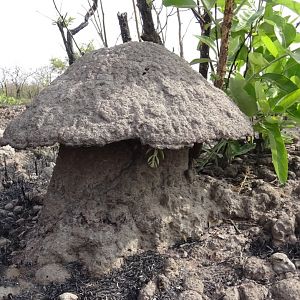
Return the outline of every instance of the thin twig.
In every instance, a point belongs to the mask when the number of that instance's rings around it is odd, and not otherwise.
[[[219,43],[218,38],[218,28],[216,25],[215,30],[216,46],[218,58],[220,55]],[[215,19],[217,19],[217,2],[215,5]]]
[[[76,42],[73,36],[67,26],[65,22],[65,19],[60,12],[56,4],[55,0],[53,0],[53,3],[56,10],[58,14],[60,19],[56,22],[62,35],[63,39],[66,48],[67,54],[69,50],[69,47],[67,45],[67,41],[65,37],[65,35],[63,31],[63,28],[66,28],[67,32],[69,32],[71,35],[73,41],[80,54],[82,55],[81,49],[80,48]]]
[[[102,2],[102,0],[100,0],[100,7],[102,15],[102,25],[104,36],[104,42],[105,40],[104,46],[107,47],[108,47],[108,43],[106,31],[105,16],[104,10]]]
[[[138,20],[136,7],[135,0],[132,0],[133,7],[135,20],[136,29],[139,42],[141,42],[141,38],[139,29]]]
[[[101,19],[99,14],[99,10],[97,9],[96,13],[93,15],[93,19],[91,19],[91,21],[104,47],[106,47],[105,44],[105,40],[103,34],[102,24]],[[91,6],[90,1],[88,0],[89,6],[90,8]]]
[[[178,37],[179,41],[180,57],[184,58],[182,57],[184,57],[184,53],[182,37],[182,25],[180,16],[180,12],[178,8],[177,9],[178,28]]]

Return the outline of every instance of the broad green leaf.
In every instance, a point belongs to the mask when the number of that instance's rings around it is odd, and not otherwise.
[[[287,92],[288,93],[292,92],[298,89],[298,86],[291,81],[290,79],[283,75],[274,73],[266,73],[261,76],[261,79],[266,80],[271,83],[274,84],[283,91]]]
[[[247,153],[252,150],[256,147],[256,144],[252,143],[253,144],[249,143],[243,144],[242,145],[237,141],[228,141],[228,142],[227,146],[229,151],[228,151],[231,158],[236,158],[234,157],[239,156]]]
[[[288,156],[286,148],[280,130],[279,125],[275,123],[273,124],[268,123],[264,123],[263,126],[266,130],[268,135],[268,138],[272,154],[272,160],[275,170],[276,173],[281,184],[283,184],[287,181],[288,175]]]
[[[214,52],[216,56],[218,55],[217,52],[215,42],[210,38],[206,36],[197,36],[199,35],[195,36],[199,39],[198,47],[197,47],[199,51],[200,44],[203,43],[209,46]]]
[[[275,104],[274,109],[275,112],[283,112],[295,103],[300,101],[300,89],[298,89],[290,93],[283,97]]]
[[[300,77],[299,77],[295,75],[290,78],[290,79],[296,86],[300,88]]]
[[[268,63],[268,61],[264,58],[263,54],[256,52],[252,53],[249,53],[249,60],[251,63],[252,64],[259,67],[260,68],[261,68],[267,65]]]
[[[235,32],[239,31],[243,29],[248,29],[250,28],[252,23],[254,23],[257,19],[263,15],[264,11],[263,7],[257,11],[255,7],[255,6],[244,5],[235,16],[235,19],[239,22],[232,26],[232,31]]]
[[[192,8],[196,7],[196,3],[192,0],[163,0],[163,5],[167,7],[170,6],[174,6],[180,8]]]
[[[277,48],[273,42],[270,37],[264,34],[265,35],[261,35],[261,39],[264,44],[270,53],[276,58],[278,56],[278,52]]]
[[[300,33],[297,32],[295,37],[294,40],[295,43],[300,43]]]
[[[235,55],[236,52],[240,46],[240,41],[241,35],[240,37],[239,35],[235,37],[230,39],[229,43],[229,47],[228,50],[229,56],[231,56]]]
[[[296,13],[296,14],[300,15],[300,4],[298,0],[269,0],[266,2],[273,4],[274,6],[277,5],[282,5],[290,9]]]
[[[297,32],[296,33],[296,29],[293,24],[288,23],[284,26],[283,31],[283,33],[285,37],[285,41],[286,41],[285,47],[287,47],[289,46],[295,41]]]
[[[260,24],[258,30],[263,32],[271,38],[273,38],[275,36],[274,29],[274,24],[268,24],[270,23],[266,20],[264,20],[264,22]]]
[[[282,27],[285,23],[286,25],[286,20],[280,15],[279,15],[280,13],[273,10],[273,13],[267,17],[265,17],[265,22],[266,22],[272,25],[273,26],[277,25],[278,27]]]
[[[265,93],[263,84],[259,81],[256,81],[254,85],[255,89],[256,98],[259,99],[266,99],[266,95]]]
[[[271,110],[269,101],[265,99],[259,99],[258,102],[259,107],[261,111],[265,114],[268,114],[270,111]]]
[[[260,81],[256,81],[255,84],[255,89],[256,97],[260,110],[265,114],[269,113],[270,109],[270,106],[265,93],[264,88],[264,83],[263,85]]]
[[[190,62],[190,65],[198,64],[199,63],[205,63],[214,61],[208,58],[197,58],[199,59],[195,59]]]
[[[281,59],[270,65],[265,69],[265,73],[275,73],[279,74],[283,73],[285,68],[286,60],[284,57],[283,59]]]
[[[284,74],[286,76],[290,78],[293,76],[297,76],[300,77],[300,64],[295,60],[291,57],[287,60],[287,61],[285,65]]]
[[[284,24],[280,26],[276,25],[274,26],[274,30],[277,38],[282,45],[283,47],[287,48],[294,40],[296,36],[296,31],[295,27],[291,24]]]
[[[254,116],[257,112],[257,106],[256,99],[248,94],[244,88],[246,84],[246,80],[241,76],[236,76],[235,78],[231,78],[229,82],[229,85],[230,93],[233,99],[240,109],[240,110],[250,117]]]
[[[214,7],[215,4],[217,0],[202,0],[200,1],[204,4],[205,8],[209,10]]]
[[[300,104],[296,104],[287,109],[287,111],[286,111],[289,117],[296,121],[296,122],[300,124]]]
[[[297,49],[292,51],[288,51],[289,55],[298,63],[300,64],[300,48]]]

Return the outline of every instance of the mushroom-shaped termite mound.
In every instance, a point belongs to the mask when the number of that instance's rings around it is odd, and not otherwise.
[[[195,144],[225,138],[236,139],[251,133],[251,127],[246,118],[225,94],[208,83],[183,60],[160,45],[145,42],[141,43],[133,42],[107,49],[101,49],[85,55],[77,61],[61,76],[44,89],[23,114],[14,120],[4,132],[3,141],[18,149],[59,144],[60,149],[35,236],[31,236],[24,251],[25,260],[39,266],[52,263],[82,262],[94,274],[100,274],[121,265],[123,258],[143,250],[161,249],[187,237],[199,237],[211,213],[219,209],[211,199],[204,183],[192,182],[185,176],[189,159],[189,148]],[[150,168],[147,163],[147,151],[150,147],[163,149],[165,158],[161,160],[158,168]]]

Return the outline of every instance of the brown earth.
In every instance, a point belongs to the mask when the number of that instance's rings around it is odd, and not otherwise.
[[[176,237],[169,248],[160,247],[156,252],[145,249],[131,256],[124,256],[124,262],[119,269],[113,269],[109,274],[94,278],[84,259],[68,262],[57,258],[56,262],[45,266],[36,273],[28,260],[21,260],[36,231],[37,223],[49,222],[43,210],[43,201],[50,179],[56,158],[57,147],[22,151],[18,151],[6,146],[0,149],[0,173],[2,185],[0,185],[0,299],[57,299],[60,294],[67,292],[75,294],[81,299],[175,299],[228,299],[232,300],[283,299],[300,299],[300,281],[299,277],[300,255],[300,162],[298,146],[293,144],[289,149],[290,157],[290,171],[288,183],[282,187],[278,183],[272,169],[270,154],[250,154],[234,160],[233,164],[224,168],[209,166],[195,180],[193,184],[198,186],[215,209],[211,210],[208,220],[199,235]],[[22,110],[19,108],[0,108],[0,124],[3,128],[9,119]],[[195,211],[189,209],[181,211],[183,220],[195,217]],[[149,234],[146,230],[144,238],[149,238]],[[83,244],[81,250],[84,254],[85,249]],[[44,259],[49,259],[44,253]]]

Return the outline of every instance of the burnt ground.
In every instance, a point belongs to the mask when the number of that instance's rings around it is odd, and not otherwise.
[[[127,258],[122,268],[100,278],[92,278],[84,267],[78,264],[70,264],[65,266],[71,275],[64,283],[38,284],[30,272],[22,272],[26,267],[17,258],[26,245],[26,238],[38,221],[43,204],[43,200],[56,158],[57,147],[20,151],[7,147],[0,148],[0,244],[0,299],[35,299],[53,300],[65,292],[73,293],[81,299],[137,299],[141,300],[184,299],[233,299],[249,300],[264,299],[300,299],[300,283],[299,276],[300,256],[300,164],[299,149],[297,145],[289,146],[290,164],[289,182],[284,186],[280,186],[273,171],[270,154],[249,154],[234,160],[230,166],[222,166],[208,165],[200,174],[212,185],[212,194],[222,194],[224,212],[222,216],[213,216],[202,236],[197,240],[185,239],[180,241],[167,250],[159,252],[144,252]],[[271,256],[276,252],[285,253],[296,269],[275,272],[275,263]],[[23,108],[0,108],[0,125],[3,129],[8,121]]]

